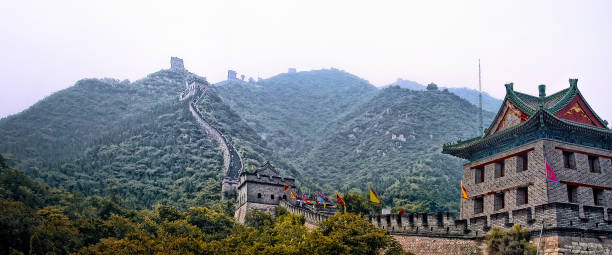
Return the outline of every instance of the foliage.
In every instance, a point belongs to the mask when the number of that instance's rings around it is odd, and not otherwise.
[[[514,225],[513,229],[507,230],[502,229],[495,225],[485,236],[485,242],[487,253],[494,255],[500,254],[501,255],[528,255],[536,254],[536,249],[535,245],[529,242],[530,235],[527,229],[523,228],[519,225]]]
[[[86,79],[67,89],[53,94],[22,113],[0,120],[0,152],[10,152],[16,158],[15,165],[25,170],[28,175],[54,187],[88,196],[96,195],[110,198],[113,202],[129,208],[153,208],[159,203],[177,206],[184,209],[197,205],[213,205],[220,199],[223,164],[222,154],[217,145],[195,121],[188,107],[189,100],[178,101],[178,92],[182,90],[185,78],[194,74],[164,70],[132,83],[105,79]],[[199,106],[203,109],[207,119],[222,131],[236,146],[248,166],[255,167],[270,159],[281,171],[292,175],[297,173],[294,168],[273,154],[266,144],[244,121],[216,96],[214,90],[209,89]]]
[[[273,219],[269,214],[254,210],[246,216],[253,222],[258,222],[252,227],[235,223],[233,218],[213,208],[223,209],[227,206],[221,203],[207,207],[192,207],[187,210],[182,210],[174,206],[160,205],[153,211],[147,210],[130,210],[100,198],[83,198],[58,190],[54,190],[32,180],[15,170],[2,166],[0,170],[2,176],[0,204],[0,254],[14,253],[47,254],[249,254],[379,254],[406,254],[386,230],[376,228],[365,219],[355,214],[338,214],[321,223],[321,227],[309,231],[304,225],[304,216],[291,214],[278,207],[278,217]],[[26,203],[14,200],[22,197],[4,196],[11,189],[9,183],[14,180],[23,182],[25,188],[32,191],[31,197],[41,198],[42,203]],[[4,158],[0,158],[0,163],[4,162]],[[50,195],[54,199],[46,199]]]
[[[376,190],[383,200],[383,205],[395,209],[404,208],[410,212],[458,210],[459,183],[463,161],[448,155],[441,154],[441,144],[478,135],[478,108],[448,91],[416,91],[392,87],[378,91],[367,82],[344,72],[332,69],[279,75],[256,84],[226,83],[217,86],[218,94],[263,137],[274,150],[299,168],[302,191],[325,191],[333,194],[337,190],[354,193],[365,193],[370,185]],[[493,113],[485,112],[485,122],[493,117]]]

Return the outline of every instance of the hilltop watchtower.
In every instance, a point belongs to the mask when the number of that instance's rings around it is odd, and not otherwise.
[[[245,216],[251,210],[256,209],[276,215],[276,208],[282,199],[287,199],[289,190],[284,190],[285,185],[292,186],[290,190],[294,192],[295,180],[292,178],[284,178],[280,177],[278,171],[268,162],[252,172],[245,171],[241,173],[237,193],[237,202],[235,214],[235,219],[244,224]]]
[[[610,230],[607,226],[612,218],[612,132],[607,126],[607,121],[602,120],[587,103],[577,87],[577,79],[570,79],[568,88],[547,96],[544,85],[539,85],[539,96],[533,96],[515,91],[512,83],[506,85],[506,96],[494,120],[486,130],[484,136],[443,146],[443,152],[469,161],[464,165],[462,182],[471,199],[461,201],[460,218],[471,222],[484,222],[483,226],[519,224],[533,231],[539,231],[543,221],[550,236],[556,236],[559,243],[564,235],[566,239],[585,229],[591,231],[593,237],[597,237],[597,231]],[[561,185],[547,180],[545,161],[552,167]]]
[[[181,58],[175,57],[171,57],[171,68],[169,69],[174,70],[181,71],[185,70],[183,61]]]

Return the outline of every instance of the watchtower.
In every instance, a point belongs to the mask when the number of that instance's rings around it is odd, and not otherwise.
[[[460,218],[472,222],[483,221],[485,226],[519,224],[533,231],[539,231],[542,222],[560,235],[577,232],[567,230],[574,228],[599,229],[603,230],[612,217],[612,145],[612,132],[607,126],[607,121],[602,120],[587,103],[577,87],[577,79],[570,79],[568,88],[547,96],[545,85],[540,85],[538,97],[514,91],[512,83],[506,85],[506,96],[494,120],[485,131],[483,136],[443,146],[443,152],[469,161],[464,165],[462,182],[470,198],[461,200]],[[553,170],[559,182],[547,181],[546,161]]]
[[[185,70],[183,61],[181,58],[175,57],[171,57],[171,68],[169,69],[174,70],[181,71]]]
[[[268,161],[266,163],[252,172],[247,171],[243,171],[240,176],[237,194],[237,202],[235,214],[235,219],[240,222],[244,223],[245,215],[250,211],[254,209],[262,210],[276,216],[276,208],[282,199],[287,199],[290,191],[295,192],[295,180],[292,178],[286,178],[280,177],[278,172]],[[285,185],[292,187],[285,191]]]
[[[237,80],[237,75],[236,71],[232,70],[228,70],[228,78],[226,79],[231,80]]]

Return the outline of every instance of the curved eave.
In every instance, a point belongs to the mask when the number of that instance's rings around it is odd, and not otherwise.
[[[443,153],[466,159],[470,159],[470,153],[490,144],[509,137],[540,124],[540,116],[542,116],[543,125],[557,126],[568,129],[573,129],[582,132],[586,132],[607,137],[607,139],[612,139],[612,132],[610,129],[593,126],[574,122],[559,118],[547,110],[540,110],[526,121],[515,126],[505,130],[486,137],[479,137],[475,138],[455,144],[449,144],[443,145]]]

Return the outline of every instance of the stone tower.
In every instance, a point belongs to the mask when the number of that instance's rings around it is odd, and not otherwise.
[[[610,234],[612,215],[612,132],[607,126],[607,122],[598,117],[577,88],[577,79],[570,79],[570,87],[547,96],[544,85],[539,85],[539,96],[533,96],[515,91],[512,83],[506,85],[506,96],[495,118],[483,136],[443,146],[443,152],[469,161],[464,165],[462,182],[469,196],[469,200],[461,199],[460,218],[471,222],[483,222],[485,226],[508,226],[519,224],[537,233],[544,223],[546,236],[554,237],[558,244],[573,241],[578,232],[585,238],[596,238],[603,233]],[[546,161],[554,171],[560,183],[547,181]]]
[[[185,70],[184,66],[183,61],[181,58],[175,57],[171,57],[171,70],[176,70],[180,71]]]
[[[237,80],[237,75],[236,71],[232,70],[228,70],[228,78],[226,79],[231,80]]]
[[[295,180],[291,178],[284,178],[280,177],[278,171],[268,162],[267,162],[253,172],[245,171],[241,173],[237,193],[237,202],[235,214],[235,219],[240,222],[244,223],[245,216],[250,210],[257,209],[276,215],[276,208],[282,199],[287,199],[290,191],[294,192]],[[291,186],[290,190],[284,191],[285,185]]]

